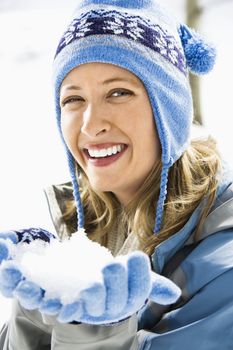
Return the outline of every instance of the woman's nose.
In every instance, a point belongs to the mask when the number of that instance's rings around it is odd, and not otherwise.
[[[104,109],[99,106],[98,106],[91,104],[87,106],[87,107],[83,114],[83,118],[81,130],[82,133],[85,134],[90,137],[95,137],[110,130],[111,126],[111,124],[108,117],[106,117],[106,109],[104,112]]]

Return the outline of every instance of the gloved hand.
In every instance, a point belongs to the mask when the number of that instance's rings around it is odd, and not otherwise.
[[[39,285],[25,279],[21,272],[17,267],[17,261],[10,259],[6,236],[0,241],[3,245],[2,256],[7,261],[3,261],[0,270],[0,289],[5,296],[17,297],[22,306],[29,310],[38,309],[46,315],[55,315],[58,321],[64,323],[74,322],[73,321],[92,324],[109,324],[114,322],[118,322],[132,315],[141,309],[149,299],[157,303],[165,305],[174,303],[180,297],[180,289],[172,282],[166,278],[151,271],[150,262],[147,255],[138,251],[125,256],[116,258],[113,262],[106,264],[102,271],[102,282],[96,282],[81,291],[76,300],[69,304],[62,304],[59,299],[47,299],[45,290],[41,289]],[[38,229],[34,233],[28,229],[26,233],[22,230],[20,235],[16,232],[8,234],[8,243],[14,244],[18,241],[40,239],[49,242],[54,236],[43,230]],[[8,248],[8,253],[5,252],[3,243],[5,243],[6,251]]]
[[[12,297],[15,295],[13,293],[18,285],[25,288],[27,286],[27,282],[18,268],[17,263],[13,260],[14,256],[14,249],[17,244],[28,243],[38,239],[48,243],[50,242],[50,240],[55,238],[55,236],[49,232],[43,229],[39,228],[32,228],[28,229],[16,230],[12,231],[0,232],[0,290],[2,294],[6,297]],[[35,293],[36,289],[38,294],[42,295],[41,294],[41,290],[37,288],[31,289],[31,293]],[[36,304],[39,305],[39,303]]]
[[[0,265],[4,260],[8,260],[10,257],[10,250],[11,244],[17,244],[18,242],[18,238],[17,234],[13,231],[8,231],[10,232],[0,232]]]
[[[74,303],[62,306],[58,313],[57,317],[58,321],[66,323],[74,321],[79,322],[93,324],[107,324],[120,321],[132,315],[141,309],[149,299],[159,304],[165,305],[175,303],[180,296],[181,291],[173,282],[166,278],[151,271],[150,262],[148,256],[141,252],[137,251],[128,255],[105,266],[102,271],[103,275],[103,283],[96,283],[81,292],[80,298]],[[47,309],[43,306],[42,311],[46,313]]]

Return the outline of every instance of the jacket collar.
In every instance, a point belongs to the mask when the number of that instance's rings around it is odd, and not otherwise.
[[[233,227],[233,219],[232,215],[233,209],[233,195],[232,172],[224,172],[218,186],[216,199],[211,211],[207,217],[202,229],[199,240],[201,240],[220,230],[231,228]],[[164,266],[179,249],[185,245],[188,245],[194,243],[193,234],[195,228],[198,222],[207,199],[205,198],[198,206],[184,226],[176,233],[156,247],[154,252],[151,257],[153,268],[155,272],[160,273],[162,272]]]

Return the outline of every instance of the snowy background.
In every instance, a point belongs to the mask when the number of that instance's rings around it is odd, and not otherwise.
[[[1,216],[0,230],[33,226],[39,226],[54,232],[48,211],[43,189],[53,183],[60,183],[69,179],[64,152],[56,128],[51,82],[51,69],[53,57],[58,41],[77,2],[73,0],[59,0],[55,2],[50,0],[0,0],[0,101],[1,107],[0,150],[1,167],[0,178],[0,192],[1,196],[0,209]],[[200,30],[209,39],[215,43],[218,49],[218,58],[215,70],[209,75],[202,78],[202,105],[205,125],[209,132],[218,138],[220,148],[229,162],[233,163],[232,113],[232,100],[233,24],[233,1],[220,1],[214,6],[215,0],[203,0],[202,4],[208,8],[205,12]],[[184,20],[184,0],[163,0],[180,19]],[[10,317],[10,301],[0,297],[0,327]]]

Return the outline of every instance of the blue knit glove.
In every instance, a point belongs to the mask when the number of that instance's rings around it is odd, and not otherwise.
[[[38,309],[46,315],[52,315],[56,317],[58,321],[63,323],[78,322],[93,324],[109,324],[120,321],[131,316],[138,311],[146,304],[149,299],[157,303],[165,305],[174,303],[180,297],[180,289],[172,282],[166,278],[151,271],[150,261],[147,255],[138,251],[116,259],[113,262],[106,264],[102,271],[102,282],[94,283],[87,288],[81,291],[78,298],[70,304],[63,305],[59,299],[47,299],[45,290],[41,289],[40,286],[26,279],[17,267],[17,261],[9,255],[11,250],[10,245],[22,242],[30,242],[35,239],[41,239],[48,243],[54,236],[46,231],[39,229],[31,229],[17,231],[1,234],[0,247],[1,254],[0,279],[0,289],[3,295],[10,297],[16,297],[24,308],[29,310]]]
[[[6,297],[12,297],[17,294],[16,289],[27,285],[27,282],[18,268],[17,263],[13,260],[12,253],[14,250],[14,245],[25,243],[29,243],[33,241],[39,239],[49,244],[50,240],[55,238],[55,236],[49,232],[40,228],[31,228],[29,229],[16,230],[12,231],[0,232],[0,292]],[[35,288],[31,289],[30,293],[35,293],[36,290],[41,296],[41,289],[36,285]]]
[[[96,283],[81,292],[80,298],[73,303],[61,306],[58,301],[53,300],[54,304],[49,304],[53,301],[48,301],[47,305],[44,303],[40,308],[43,313],[52,315],[51,306],[58,309],[56,311],[58,321],[62,323],[77,322],[93,324],[109,324],[121,321],[129,317],[141,309],[149,299],[157,303],[164,305],[171,304],[177,301],[181,293],[179,288],[170,280],[151,271],[149,259],[147,255],[141,252],[137,251],[126,256],[126,264],[121,262],[114,262],[106,265],[102,272],[103,274],[103,283]]]

